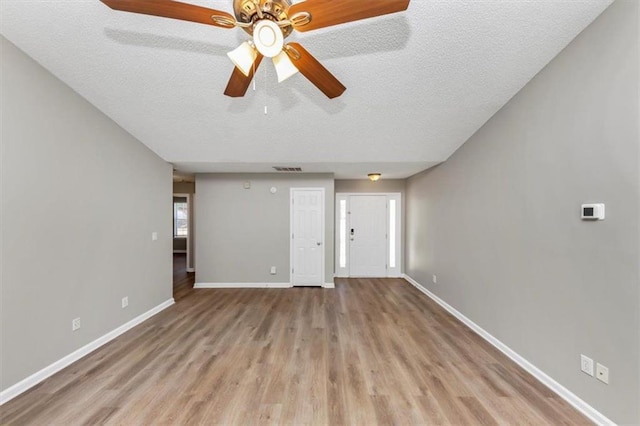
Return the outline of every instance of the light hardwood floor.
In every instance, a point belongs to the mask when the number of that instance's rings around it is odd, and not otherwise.
[[[262,424],[313,425],[436,424],[472,425],[481,424],[589,424],[587,419],[402,279],[337,279],[336,289],[259,289],[191,290],[192,277],[175,286],[178,303],[1,407],[3,424]]]

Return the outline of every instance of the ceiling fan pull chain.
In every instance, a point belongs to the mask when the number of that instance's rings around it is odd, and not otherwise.
[[[268,100],[266,91],[267,85],[267,77],[268,79],[267,72],[267,68],[265,67],[263,68],[264,82],[264,88],[265,86],[264,94],[265,102],[264,111],[264,115],[266,115],[268,114],[267,101]]]

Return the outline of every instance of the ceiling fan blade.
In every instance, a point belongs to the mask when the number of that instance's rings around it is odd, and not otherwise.
[[[311,20],[306,24],[295,26],[296,30],[303,32],[325,27],[403,11],[407,9],[410,0],[308,0],[292,5],[289,9],[288,15],[291,17],[298,13],[305,12],[311,14]]]
[[[318,61],[305,49],[298,43],[289,43],[285,51],[295,66],[301,73],[328,97],[332,99],[341,95],[347,88],[339,81]]]
[[[234,28],[236,19],[229,13],[190,4],[167,0],[100,0],[109,7],[116,10],[144,14],[195,22],[225,28]],[[219,18],[214,20],[212,16]]]
[[[264,56],[258,53],[253,66],[247,77],[235,66],[230,79],[226,88],[224,94],[230,97],[243,97],[245,94],[254,76],[255,71],[257,70]]]

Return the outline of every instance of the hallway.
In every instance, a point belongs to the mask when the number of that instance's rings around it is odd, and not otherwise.
[[[175,301],[177,302],[193,290],[193,286],[195,278],[195,272],[187,272],[186,267],[186,254],[182,253],[173,253],[173,296]]]

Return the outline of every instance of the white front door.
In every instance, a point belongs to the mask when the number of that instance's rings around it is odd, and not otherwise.
[[[292,233],[291,256],[291,263],[292,267],[291,280],[294,286],[323,286],[324,254],[324,189],[291,189],[291,229]]]
[[[350,243],[349,252],[350,275],[356,277],[387,277],[387,265],[386,261],[387,253],[387,197],[383,195],[351,195],[350,200],[350,225],[347,231]]]

